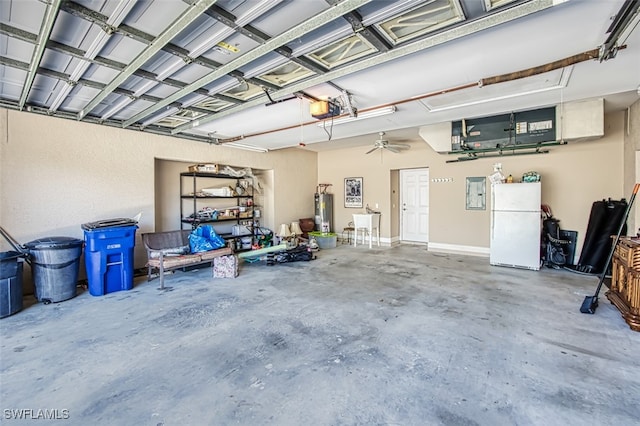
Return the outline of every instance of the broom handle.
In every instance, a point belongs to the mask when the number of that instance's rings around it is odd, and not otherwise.
[[[10,235],[0,226],[0,235],[2,235],[5,239],[14,249],[15,250],[21,253],[24,253],[24,250],[16,240]]]
[[[617,233],[603,270],[594,296],[597,298],[605,278],[607,270],[611,262],[618,242],[625,224],[626,224],[632,206],[637,193],[640,189],[640,183],[636,183],[633,190],[632,194],[625,212],[623,221],[621,222]]]

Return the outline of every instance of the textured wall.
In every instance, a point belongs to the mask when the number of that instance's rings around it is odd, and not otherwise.
[[[266,153],[257,153],[185,140],[25,113],[0,109],[0,121],[1,197],[0,218],[2,225],[19,241],[24,243],[37,238],[59,235],[83,238],[82,223],[113,217],[132,217],[139,212],[143,213],[136,245],[136,267],[143,266],[146,259],[139,237],[140,232],[154,231],[156,215],[175,217],[175,224],[180,210],[155,212],[156,159],[193,164],[207,162],[254,168],[273,171],[273,186],[271,190],[274,200],[271,220],[275,223],[287,222],[313,211],[313,195],[317,182],[317,153],[294,148]],[[178,175],[163,177],[177,183]],[[1,241],[3,251],[9,248]]]

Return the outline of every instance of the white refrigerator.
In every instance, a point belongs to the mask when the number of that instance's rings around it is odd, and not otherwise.
[[[540,270],[541,204],[541,182],[533,183],[492,184],[490,246],[490,264],[495,265],[522,268],[536,270]]]

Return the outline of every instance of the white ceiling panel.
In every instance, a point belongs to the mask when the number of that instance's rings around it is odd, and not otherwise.
[[[40,66],[52,70],[64,73],[68,71],[69,67],[80,63],[80,59],[54,51],[48,50],[42,55],[42,60]]]
[[[126,107],[120,110],[117,114],[113,116],[115,120],[116,119],[120,120],[124,120],[141,111],[149,107],[152,103],[148,101],[141,100],[137,100],[136,102],[129,103]]]
[[[160,34],[175,21],[177,17],[187,10],[188,4],[181,1],[153,0],[142,1],[137,2],[130,14],[124,19],[123,23],[143,32],[156,36]]]
[[[90,22],[62,11],[59,14],[51,33],[51,39],[63,44],[79,48],[81,45],[92,26],[91,22]]]
[[[171,95],[177,91],[178,89],[172,86],[160,84],[158,84],[153,87],[145,92],[146,95],[154,96],[159,98],[163,98]]]
[[[33,54],[34,49],[34,45],[30,43],[21,40],[11,39],[3,35],[0,41],[0,45],[2,48],[2,56],[12,59],[27,63],[29,63]]]
[[[306,20],[331,7],[328,2],[320,1],[279,1],[272,11],[265,14],[251,21],[251,25],[263,32],[272,36],[282,33],[291,28],[298,23]],[[239,13],[235,15],[241,16]]]
[[[11,101],[15,101],[19,100],[24,82],[26,77],[27,72],[12,67],[0,66],[0,91],[2,91],[3,97]]]
[[[0,2],[0,15],[2,18],[2,22],[25,31],[38,33],[46,10],[46,4],[39,0],[4,0]]]
[[[109,42],[105,48],[101,53],[105,58],[125,64],[128,64],[134,60],[139,54],[143,52],[147,45],[127,37],[114,37]]]
[[[171,78],[183,82],[188,83],[201,78],[211,72],[211,69],[200,65],[195,63],[193,63],[179,69],[179,70],[171,75]]]
[[[61,107],[66,111],[76,113],[80,111],[96,94],[95,90],[89,89],[81,85],[77,85],[72,89],[72,93],[67,98]]]
[[[37,75],[33,82],[32,89],[29,96],[29,101],[34,103],[40,106],[45,106],[51,101],[51,97],[54,91],[54,87],[58,84],[59,80],[57,79],[46,77],[41,75]]]
[[[105,67],[95,65],[91,65],[82,77],[95,82],[100,82],[105,84],[113,79],[118,74],[117,70]]]

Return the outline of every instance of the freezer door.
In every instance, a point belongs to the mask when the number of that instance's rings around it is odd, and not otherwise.
[[[495,265],[516,267],[536,270],[540,269],[540,244],[541,222],[539,212],[514,212],[492,211],[492,222],[490,248],[490,264]]]
[[[509,211],[540,211],[541,203],[541,185],[539,181],[535,183],[526,183],[498,184],[492,186],[492,210]]]

